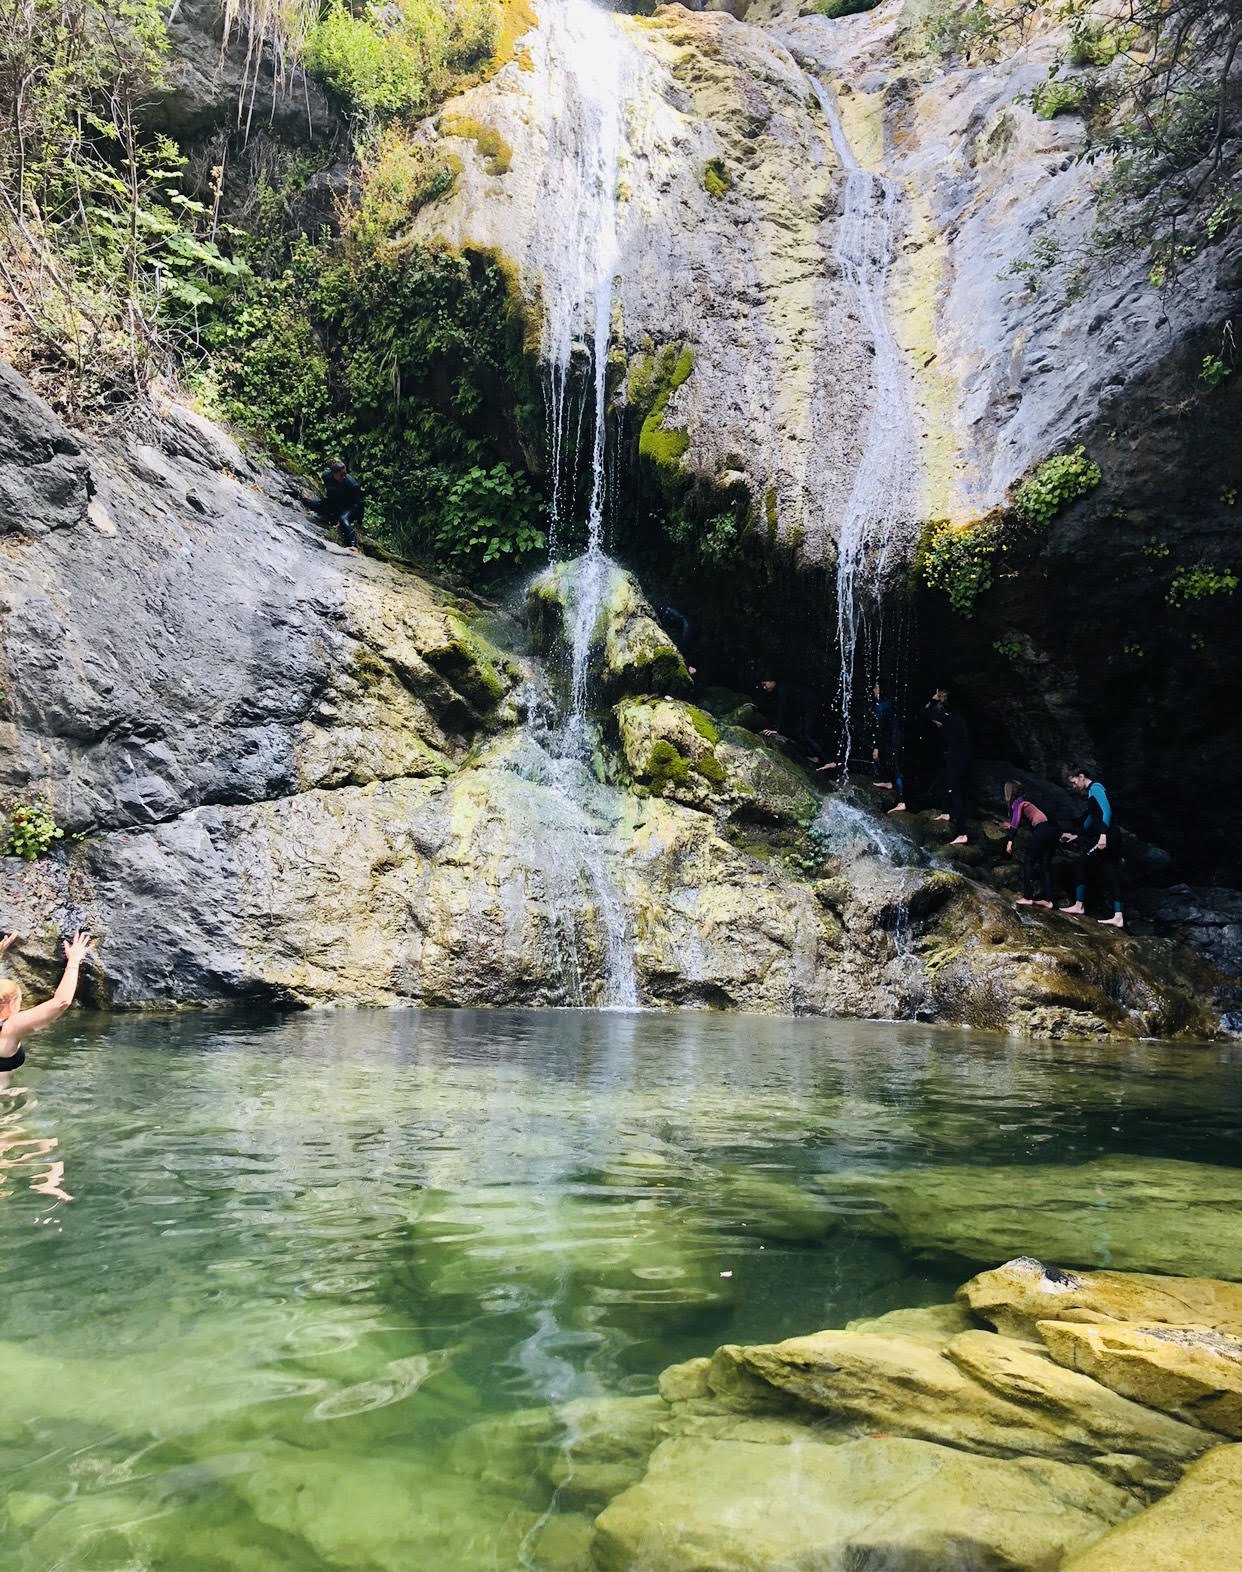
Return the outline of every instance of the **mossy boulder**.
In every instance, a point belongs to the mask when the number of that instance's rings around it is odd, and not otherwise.
[[[536,642],[545,653],[565,657],[569,634],[585,593],[599,606],[589,636],[589,668],[601,698],[611,702],[627,694],[659,693],[680,694],[689,690],[690,677],[680,651],[661,625],[634,577],[605,558],[590,555],[555,564],[533,581],[527,592],[528,613]]]
[[[626,698],[614,710],[623,759],[631,779],[653,795],[670,798],[695,807],[705,806],[726,787],[726,771],[715,749],[720,735],[706,713],[687,703],[671,699]]]

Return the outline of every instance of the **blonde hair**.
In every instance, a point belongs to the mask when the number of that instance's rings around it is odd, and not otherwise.
[[[20,986],[16,982],[9,979],[0,979],[0,1019],[6,1019],[20,1007],[22,995]]]

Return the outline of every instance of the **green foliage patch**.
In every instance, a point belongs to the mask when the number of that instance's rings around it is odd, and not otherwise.
[[[1020,518],[1031,524],[1042,525],[1047,524],[1074,501],[1099,485],[1102,478],[1101,468],[1088,458],[1083,447],[1079,446],[1068,453],[1055,456],[1041,463],[1031,476],[1018,487],[1014,495],[1014,508]]]
[[[16,805],[10,811],[3,855],[18,857],[28,862],[34,861],[48,852],[56,841],[63,838],[64,832],[56,822],[47,804],[35,802]]]
[[[832,19],[866,12],[873,9],[879,4],[879,0],[816,0],[813,10],[817,14]]]
[[[955,526],[945,520],[928,527],[921,547],[917,566],[925,584],[944,593],[955,611],[965,618],[972,617],[977,599],[993,584],[992,558],[997,542],[997,532],[994,525],[985,521],[972,526]]]
[[[702,186],[714,200],[721,200],[727,195],[733,184],[732,177],[723,160],[717,157],[710,160],[705,164],[702,174]]]
[[[1084,112],[1090,102],[1090,85],[1081,78],[1066,79],[1055,77],[1050,77],[1031,91],[1030,98],[1031,106],[1040,118],[1050,120],[1062,114]]]
[[[530,393],[521,322],[512,307],[504,272],[490,260],[427,246],[336,252],[302,238],[295,246],[288,266],[274,278],[252,280],[242,303],[211,325],[212,387],[222,412],[269,444],[289,465],[313,473],[331,452],[340,452],[365,483],[367,530],[397,551],[478,577],[522,560],[543,546],[542,504],[520,464],[513,462],[498,410],[523,419]]]
[[[1238,587],[1239,579],[1233,571],[1221,570],[1201,563],[1194,566],[1178,568],[1171,582],[1166,598],[1168,604],[1175,608],[1181,608],[1223,597],[1232,596]]]

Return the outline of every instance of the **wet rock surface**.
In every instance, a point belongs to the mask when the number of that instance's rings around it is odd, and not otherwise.
[[[896,1311],[841,1332],[827,1331],[769,1346],[720,1348],[713,1356],[667,1370],[659,1386],[664,1405],[645,1474],[611,1501],[594,1522],[592,1564],[602,1572],[685,1572],[704,1567],[745,1567],[751,1572],[854,1568],[860,1564],[1083,1569],[1093,1572],[1138,1565],[1225,1572],[1236,1549],[1238,1456],[1200,1416],[1175,1420],[1147,1401],[1130,1401],[1089,1375],[1063,1368],[1027,1336],[1026,1312],[1051,1295],[1102,1318],[1102,1303],[1117,1309],[1230,1306],[1236,1287],[1220,1280],[1135,1277],[1120,1273],[1079,1274],[1023,1257],[973,1279],[959,1292],[960,1305]],[[1018,1310],[1017,1335],[970,1326],[971,1304]],[[1136,1330],[1130,1321],[1103,1319],[1071,1329],[1093,1336]],[[1168,1326],[1165,1337],[1194,1329]]]
[[[634,579],[613,565],[591,646],[606,712],[593,764],[565,758],[554,740],[565,619],[575,606],[572,564],[549,571],[532,589],[529,612],[549,664],[527,655],[526,631],[511,619],[390,563],[346,554],[326,541],[296,488],[192,411],[165,401],[123,433],[78,439],[12,375],[0,487],[29,503],[30,527],[4,537],[0,786],[10,802],[45,802],[68,837],[50,859],[6,862],[0,923],[31,935],[14,964],[23,983],[45,987],[55,974],[59,931],[86,923],[106,941],[85,996],[97,1003],[210,1002],[559,1005],[608,1002],[619,969],[629,968],[641,1002],[808,1013],[920,1016],[1032,1031],[1102,1034],[1205,1029],[1176,967],[1156,946],[1020,919],[999,896],[944,868],[860,801],[823,797],[801,766],[738,721],[755,721],[726,693],[713,712],[678,696],[691,680],[681,656]]]

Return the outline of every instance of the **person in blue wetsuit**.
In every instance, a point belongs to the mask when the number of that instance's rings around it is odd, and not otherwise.
[[[872,752],[875,785],[882,789],[895,789],[898,799],[896,811],[904,808],[903,730],[900,716],[894,698],[886,692],[883,685],[877,681],[874,687],[875,742]]]
[[[1088,869],[1092,866],[1102,870],[1110,886],[1113,905],[1113,916],[1099,921],[1120,928],[1125,927],[1120,872],[1120,837],[1112,803],[1106,787],[1081,766],[1071,766],[1066,773],[1067,785],[1086,799],[1085,810],[1077,831],[1064,834],[1061,840],[1074,843],[1076,855],[1075,880],[1075,902],[1059,909],[1070,915],[1085,915]]]

